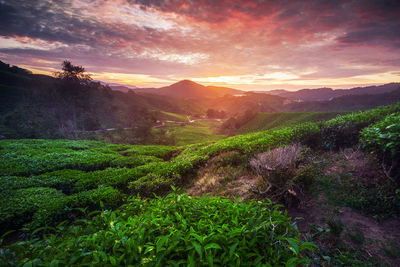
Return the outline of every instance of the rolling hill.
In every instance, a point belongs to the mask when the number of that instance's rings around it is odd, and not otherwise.
[[[258,94],[251,92],[246,92],[245,94],[238,96],[226,95],[222,97],[211,99],[200,100],[199,103],[208,108],[220,110],[224,110],[229,116],[241,113],[247,110],[251,110],[255,112],[275,112],[280,111],[283,109],[286,99],[282,97],[278,96],[274,96],[265,94]]]
[[[279,90],[266,91],[262,93],[274,95],[278,95],[292,100],[311,101],[324,101],[343,96],[348,95],[372,95],[386,93],[391,92],[399,88],[400,88],[400,83],[390,83],[378,86],[357,87],[349,89],[337,89],[335,90],[331,88],[305,89],[298,90],[293,92],[279,89]]]
[[[294,125],[306,122],[315,122],[319,121],[328,120],[344,114],[344,112],[337,112],[331,111],[329,112],[279,112],[273,113],[259,112],[256,116],[241,127],[237,129],[236,134],[243,134],[253,132],[270,130],[271,129],[276,129],[286,127],[294,126]]]
[[[349,111],[370,109],[379,106],[383,105],[387,105],[395,103],[400,100],[400,89],[394,90],[393,91],[379,94],[346,95],[337,97],[327,101],[316,101],[294,102],[287,105],[284,108],[285,111],[303,111],[301,112],[310,111]]]
[[[110,86],[105,86],[98,82],[91,81],[86,86],[73,84],[67,85],[60,80],[50,76],[34,74],[26,70],[0,62],[0,135],[10,138],[20,138],[24,137],[37,138],[55,138],[66,137],[65,132],[74,133],[113,128],[127,128],[136,127],[145,123],[149,124],[157,119],[153,115],[157,110],[187,115],[203,113],[204,109],[192,101],[165,96],[150,94],[137,94],[131,91],[127,92],[111,90]]]
[[[158,88],[144,88],[134,89],[134,92],[139,93],[146,93],[162,95],[167,95],[173,97],[188,99],[209,98],[216,98],[221,97],[225,95],[229,95],[242,94],[243,91],[235,89],[225,87],[209,86],[205,86],[194,82],[189,80],[183,80],[169,86]]]

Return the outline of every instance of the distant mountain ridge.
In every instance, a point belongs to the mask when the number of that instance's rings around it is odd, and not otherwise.
[[[327,101],[339,97],[350,95],[373,95],[393,92],[396,89],[400,88],[400,83],[389,83],[382,85],[375,86],[357,87],[346,89],[319,88],[315,89],[302,89],[295,91],[290,91],[282,89],[267,91],[253,91],[251,92],[279,96],[294,101]],[[189,80],[183,80],[171,85],[159,88],[130,88],[122,86],[111,86],[112,90],[127,91],[131,90],[138,94],[145,93],[161,95],[166,95],[179,98],[188,99],[211,98],[218,98],[227,95],[242,95],[248,92],[228,87],[209,86],[205,86]]]
[[[283,107],[285,111],[309,112],[313,111],[351,111],[371,109],[383,105],[389,105],[400,101],[400,87],[398,89],[388,92],[373,94],[349,94],[324,101],[315,101],[293,102]]]
[[[303,89],[296,91],[289,91],[278,89],[280,90],[265,91],[261,92],[267,94],[276,95],[287,98],[291,100],[310,101],[326,101],[331,99],[348,95],[374,95],[379,94],[388,93],[400,88],[400,83],[390,83],[386,84],[377,86],[357,87],[349,89],[335,89],[329,88],[307,89]]]
[[[139,93],[148,93],[162,95],[166,95],[174,97],[182,98],[186,99],[205,98],[216,98],[221,97],[225,95],[243,94],[245,92],[240,90],[226,87],[209,86],[205,86],[194,82],[189,80],[183,80],[169,86],[158,88],[143,88],[133,89],[134,92]]]
[[[131,88],[126,86],[118,85],[109,85],[110,88],[115,91],[128,92],[135,89],[136,88]]]

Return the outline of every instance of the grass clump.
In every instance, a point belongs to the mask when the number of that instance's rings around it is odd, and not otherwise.
[[[344,226],[343,222],[339,219],[334,218],[330,218],[327,222],[327,224],[329,228],[330,232],[334,237],[339,238],[341,234],[344,229],[345,226]]]
[[[315,178],[319,173],[309,160],[304,160],[308,157],[304,156],[310,152],[307,148],[298,144],[293,144],[293,145],[277,148],[264,153],[259,154],[254,158],[250,160],[250,166],[262,179],[260,187],[263,189],[257,188],[253,185],[251,185],[254,192],[260,195],[267,195],[276,201],[283,203],[288,206],[298,206],[305,199],[304,191],[309,189]]]
[[[55,233],[44,236],[43,240],[34,240],[19,242],[5,247],[0,254],[0,262],[11,265],[50,264],[56,266],[85,265],[126,265],[164,266],[168,265],[179,266],[262,266],[294,266],[310,262],[304,253],[315,248],[312,243],[300,241],[298,232],[293,226],[289,217],[282,213],[277,206],[273,206],[269,203],[244,203],[216,197],[207,197],[193,198],[183,194],[172,193],[164,197],[152,199],[133,198],[118,211],[104,211],[99,215],[78,225],[68,227],[60,226]]]
[[[393,240],[388,240],[388,241],[382,244],[381,243],[381,248],[384,253],[388,256],[395,259],[400,258],[400,246],[398,242],[395,241],[397,240],[391,239]]]
[[[366,239],[364,234],[359,228],[359,227],[354,226],[347,230],[347,234],[350,239],[353,243],[362,245],[365,241]]]

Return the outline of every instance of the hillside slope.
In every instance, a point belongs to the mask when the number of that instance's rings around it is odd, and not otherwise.
[[[286,111],[349,111],[364,110],[374,108],[378,106],[387,105],[395,103],[400,101],[400,88],[398,87],[391,92],[371,94],[349,95],[334,98],[328,101],[317,101],[297,102],[291,103],[282,108]]]
[[[400,124],[400,103],[390,106],[345,115],[320,123],[310,122],[284,128],[236,136],[218,141],[180,147],[116,145],[90,141],[50,140],[0,140],[0,165],[2,186],[0,192],[0,223],[2,232],[12,229],[20,230],[23,225],[31,234],[26,240],[1,248],[0,260],[10,265],[30,263],[34,261],[64,265],[91,263],[118,265],[139,265],[145,263],[165,265],[178,260],[183,264],[202,265],[204,257],[208,257],[207,263],[229,263],[244,260],[256,265],[261,261],[279,266],[306,263],[346,266],[397,262],[386,257],[379,257],[379,245],[370,250],[356,244],[369,244],[365,237],[352,228],[354,219],[347,229],[340,220],[347,222],[349,217],[374,219],[366,216],[384,218],[400,214],[399,198],[395,183],[381,175],[375,175],[380,169],[372,164],[377,162],[366,158],[366,154],[352,150],[360,142],[360,131],[368,126],[361,135],[378,154],[384,147],[394,148],[395,157],[400,149],[397,137]],[[327,214],[316,213],[321,217],[306,217],[310,229],[304,230],[303,241],[286,212],[271,203],[281,203],[300,212],[309,197],[319,205],[325,204]],[[203,197],[199,198],[175,193],[154,199],[154,193],[164,195],[177,186],[190,186],[194,183],[196,188],[213,189],[212,193],[225,192],[227,196],[247,194],[249,203],[218,198]],[[397,240],[391,243],[390,238],[399,235],[389,235],[382,238],[382,251],[396,258]],[[355,213],[333,203],[341,203],[366,214]],[[345,162],[351,162],[364,168],[346,169]],[[273,157],[279,163],[271,169],[269,157]],[[7,243],[21,239],[17,231]],[[41,228],[34,232],[35,227],[60,224],[54,228]],[[312,198],[320,189],[322,193],[318,199]],[[64,220],[76,223],[69,225],[59,223]],[[101,208],[114,209],[90,213]],[[35,238],[42,231],[49,234]],[[353,240],[350,247],[347,237]],[[368,172],[358,172],[368,167]],[[335,153],[340,153],[340,161]],[[142,197],[126,197],[138,195]]]
[[[269,130],[275,128],[281,128],[303,123],[308,122],[314,122],[332,119],[333,118],[344,114],[344,112],[337,112],[331,111],[333,112],[288,112],[266,113],[258,113],[255,118],[254,118],[238,129],[237,128],[236,134],[241,134],[253,132]]]
[[[205,112],[204,108],[192,101],[165,96],[146,94],[137,94],[131,91],[127,92],[115,91],[97,82],[90,81],[86,83],[68,84],[64,81],[50,76],[33,74],[23,69],[0,62],[0,135],[10,138],[76,138],[80,133],[102,129],[115,128],[149,127],[158,119],[153,116],[155,110],[159,110],[187,115],[201,114]]]
[[[287,98],[292,100],[311,101],[324,101],[343,96],[348,95],[371,95],[387,93],[394,91],[400,87],[400,83],[390,83],[385,85],[374,86],[358,87],[347,89],[317,88],[319,89],[303,89],[296,91],[291,92],[283,90],[274,90],[270,92],[271,94],[276,95]]]
[[[225,95],[231,95],[240,94],[244,92],[236,89],[234,89],[225,87],[207,86],[202,85],[189,80],[183,80],[169,86],[158,88],[152,88],[134,89],[134,92],[141,93],[149,93],[153,94],[166,95],[179,98],[187,99],[191,99],[214,98],[221,97]]]

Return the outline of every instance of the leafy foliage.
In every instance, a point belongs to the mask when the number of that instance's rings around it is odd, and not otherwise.
[[[35,266],[45,263],[55,266],[78,265],[130,265],[163,266],[167,265],[182,266],[208,266],[212,265],[231,266],[280,266],[284,265],[293,266],[311,261],[303,253],[316,248],[312,243],[300,241],[298,232],[291,223],[290,218],[280,212],[278,206],[273,206],[269,203],[244,203],[216,197],[212,198],[208,197],[194,198],[181,194],[172,193],[165,197],[152,199],[131,198],[128,204],[113,212],[105,211],[91,220],[82,220],[80,224],[68,227],[61,225],[56,229],[54,234],[49,234],[42,240],[33,239],[29,241],[19,242],[4,248],[0,254],[0,259],[4,264],[15,265],[31,264]]]
[[[180,185],[186,183],[185,178],[196,171],[199,167],[210,159],[224,152],[235,151],[242,155],[249,157],[255,153],[263,152],[298,142],[317,147],[339,147],[343,145],[350,145],[358,140],[358,131],[365,126],[400,110],[400,104],[368,111],[345,115],[326,122],[318,123],[307,123],[285,128],[230,137],[213,143],[206,143],[194,144],[183,147],[149,146],[115,145],[92,141],[48,140],[0,140],[0,168],[2,172],[0,179],[4,185],[0,191],[2,195],[12,195],[15,191],[38,187],[50,189],[65,195],[56,205],[59,209],[68,211],[70,207],[85,208],[88,202],[73,202],[74,195],[95,190],[105,186],[120,193],[122,199],[125,194],[134,194],[139,193],[143,196],[148,196],[152,197],[154,193],[163,194],[169,191],[171,185]],[[306,168],[294,177],[296,183],[308,184],[312,182],[308,177],[315,172]],[[7,219],[19,214],[8,209]],[[57,216],[48,221],[53,224],[64,216]],[[32,216],[27,216],[22,224],[28,223]],[[8,227],[18,228],[18,226],[9,225],[1,230],[7,231]],[[352,142],[340,143],[342,138],[346,138]],[[100,204],[90,204],[92,209]],[[40,204],[36,210],[44,210]],[[92,198],[96,200],[100,203],[101,198]],[[109,197],[105,193],[104,200]]]
[[[382,161],[385,172],[387,176],[393,180],[398,180],[400,176],[400,113],[395,113],[387,116],[382,120],[364,129],[361,133],[361,138],[364,148],[378,155]]]
[[[241,127],[237,131],[237,133],[242,134],[258,131],[263,131],[272,129],[281,128],[292,126],[302,123],[309,122],[314,122],[326,120],[345,114],[345,112],[335,112],[285,112],[263,113],[258,113],[256,117],[248,121]]]

